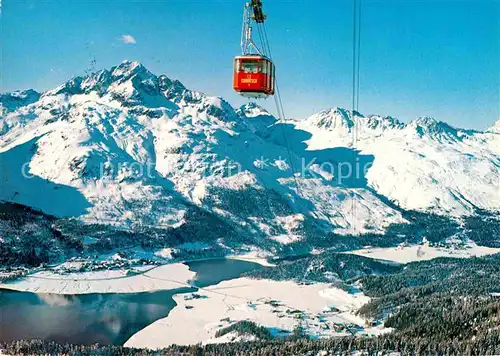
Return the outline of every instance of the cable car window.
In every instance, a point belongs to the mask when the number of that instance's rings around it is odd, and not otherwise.
[[[242,64],[242,71],[245,73],[259,73],[260,69],[260,65],[259,61],[243,61]]]
[[[270,61],[266,61],[266,72],[268,75],[266,76],[267,80],[267,84],[266,86],[267,90],[270,90],[271,88],[271,63]]]
[[[267,67],[269,62],[264,60],[265,61],[261,61],[261,72],[265,74],[269,73],[268,72]]]
[[[274,64],[271,63],[271,69],[270,73],[271,81],[271,92],[274,93],[275,89],[275,68]]]

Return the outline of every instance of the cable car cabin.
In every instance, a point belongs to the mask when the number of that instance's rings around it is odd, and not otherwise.
[[[268,58],[258,55],[244,55],[235,57],[234,62],[234,79],[233,84],[234,90],[244,97],[255,98],[265,98],[270,95],[274,95],[275,89],[275,68],[273,63]]]

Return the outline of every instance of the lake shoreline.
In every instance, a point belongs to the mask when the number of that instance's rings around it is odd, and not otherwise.
[[[252,321],[278,333],[277,337],[289,335],[300,324],[313,339],[334,336],[348,336],[352,333],[376,335],[392,331],[379,325],[366,327],[366,320],[355,313],[359,308],[371,300],[361,292],[352,293],[333,287],[329,283],[301,284],[291,281],[277,281],[240,277],[203,288],[196,292],[198,298],[187,298],[179,293],[173,296],[176,304],[167,317],[156,321],[133,335],[124,345],[125,347],[159,349],[175,344],[180,345],[203,344],[229,342],[228,337],[216,337],[217,331],[238,321],[245,320]]]
[[[177,263],[150,268],[144,265],[142,273],[135,275],[128,275],[122,271],[111,270],[60,275],[54,276],[54,273],[40,272],[33,276],[7,284],[9,288],[3,288],[5,284],[0,285],[0,306],[2,310],[2,320],[0,320],[0,341],[9,341],[27,339],[39,339],[80,344],[92,344],[96,343],[121,345],[135,333],[159,319],[166,317],[176,305],[173,296],[196,292],[205,285],[236,278],[248,271],[263,267],[257,263],[228,259],[196,261],[202,279],[196,278],[198,273],[187,264]]]
[[[149,265],[126,269],[115,269],[86,272],[72,272],[64,274],[53,272],[53,268],[36,272],[8,282],[0,283],[0,289],[39,293],[64,294],[70,295],[79,294],[110,293],[132,293],[175,289],[181,286],[189,286],[189,282],[197,275],[189,269],[188,263],[223,260],[229,260],[244,261],[257,264],[266,267],[276,266],[268,262],[266,258],[261,257],[254,253],[250,253],[229,255],[222,257],[209,257],[172,262],[168,262],[160,265]],[[116,283],[120,279],[122,283]]]

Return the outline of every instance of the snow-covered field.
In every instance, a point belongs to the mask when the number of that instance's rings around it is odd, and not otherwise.
[[[159,266],[143,266],[126,269],[117,269],[86,272],[71,272],[71,269],[79,269],[83,263],[70,261],[59,265],[52,270],[38,272],[21,279],[5,283],[0,283],[0,288],[22,291],[41,293],[69,294],[106,293],[132,293],[149,291],[174,289],[184,287],[193,279],[196,273],[189,270],[188,265],[181,263],[172,263]],[[252,262],[267,267],[276,266],[265,259],[271,254],[253,248],[252,251],[240,254],[227,256],[228,259]],[[159,250],[153,254],[166,259],[170,258],[171,249],[166,248]],[[220,259],[220,256],[215,258],[207,258],[205,260]],[[140,249],[138,253],[144,253]],[[205,259],[196,259],[200,261]]]
[[[272,333],[278,334],[284,331],[291,332],[299,323],[314,337],[324,337],[332,335],[349,335],[349,331],[342,326],[348,324],[353,332],[365,326],[365,319],[355,315],[355,311],[370,300],[361,293],[351,294],[323,283],[302,285],[290,281],[282,282],[244,278],[238,278],[199,290],[197,299],[185,299],[186,295],[179,294],[173,297],[177,305],[166,318],[157,321],[135,334],[126,342],[125,346],[155,349],[174,344],[216,343],[222,341],[214,337],[217,330],[240,320],[249,320],[271,329]],[[367,334],[376,334],[390,330],[377,327],[372,327],[360,331]],[[225,340],[236,335],[221,337]]]
[[[479,246],[472,242],[470,242],[467,246],[462,248],[444,247],[433,247],[426,244],[420,245],[401,246],[388,248],[369,248],[346,252],[353,254],[371,258],[391,261],[401,263],[406,263],[416,261],[420,261],[433,259],[439,257],[467,258],[475,256],[479,257],[482,256],[498,253],[500,252],[500,248],[494,248]]]
[[[270,257],[271,255],[272,254],[261,252],[255,251],[251,251],[243,254],[233,255],[231,255],[226,257],[227,259],[231,259],[251,262],[260,264],[261,265],[265,267],[272,267],[276,265],[267,261],[266,257]]]
[[[176,263],[155,267],[144,267],[136,271],[137,274],[128,274],[123,270],[110,270],[90,272],[59,274],[49,271],[39,272],[22,279],[7,283],[0,284],[0,288],[22,291],[41,293],[70,294],[105,293],[133,293],[149,291],[162,290],[178,289],[186,286],[187,282],[195,276],[194,272],[190,271],[188,266],[181,263]]]

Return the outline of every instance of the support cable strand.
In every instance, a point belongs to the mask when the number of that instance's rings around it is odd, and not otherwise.
[[[294,180],[298,196],[300,198],[302,197],[302,193],[299,182],[297,176],[297,171],[293,159],[293,155],[285,128],[286,117],[277,79],[275,77],[275,93],[274,97],[278,116],[279,120],[284,123],[281,126],[283,137],[284,137],[285,145],[290,163],[290,167],[292,171],[292,176]],[[264,37],[264,42],[265,50],[268,54],[270,60],[272,61],[272,54],[270,48],[269,41],[267,35],[267,31],[264,23],[262,23],[262,30]]]

